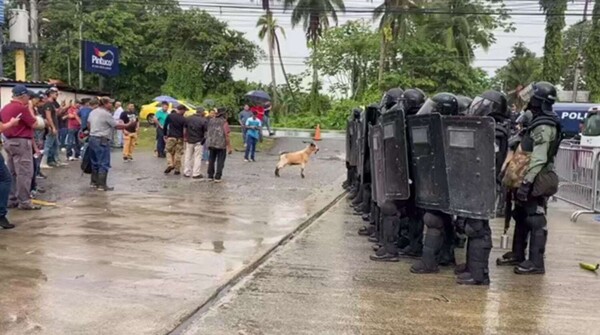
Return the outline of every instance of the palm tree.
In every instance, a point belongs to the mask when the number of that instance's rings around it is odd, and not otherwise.
[[[338,20],[337,11],[345,12],[345,6],[343,0],[284,0],[284,11],[293,7],[291,18],[292,28],[302,21],[307,40],[315,51],[317,47],[319,38],[322,36],[323,31],[329,27],[329,15],[337,26]],[[319,86],[317,68],[315,63],[313,63],[313,81],[312,90],[315,97]]]
[[[565,26],[565,12],[567,8],[567,0],[540,0],[540,5],[546,16],[546,32],[544,48],[543,69],[543,79],[552,83],[558,83],[563,70],[563,40],[562,31]]]
[[[278,26],[276,21],[273,17],[272,13],[269,9],[266,14],[259,17],[258,21],[256,26],[260,28],[258,35],[261,40],[267,39],[269,55],[270,66],[271,74],[271,83],[273,95],[273,102],[276,106],[277,102],[277,90],[275,69],[274,60],[274,54],[276,34],[277,30],[279,30],[284,34],[285,34],[282,27]]]
[[[385,68],[386,58],[389,52],[388,47],[390,43],[406,37],[412,29],[412,20],[409,14],[405,12],[411,9],[419,8],[423,0],[384,0],[384,2],[374,9],[373,20],[380,20],[379,29],[381,36],[378,82],[382,83],[383,75]]]
[[[495,28],[495,24],[490,16],[468,14],[480,12],[483,10],[481,5],[470,0],[450,0],[447,2],[436,2],[436,7],[444,5],[444,14],[430,15],[427,20],[424,31],[426,38],[430,39],[446,46],[448,49],[455,50],[461,62],[468,65],[472,60],[474,56],[474,48],[478,46],[487,51],[494,40],[489,28]]]

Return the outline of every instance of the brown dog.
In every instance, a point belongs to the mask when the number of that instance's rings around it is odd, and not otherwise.
[[[275,176],[280,177],[279,172],[281,169],[289,165],[300,165],[301,169],[301,177],[305,179],[304,171],[305,167],[308,162],[311,155],[316,154],[319,150],[318,146],[313,142],[303,142],[309,144],[306,148],[300,151],[290,153],[286,152],[281,153],[280,158],[275,170]]]

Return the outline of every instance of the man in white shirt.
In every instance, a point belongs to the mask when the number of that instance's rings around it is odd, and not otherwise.
[[[116,136],[113,136],[114,147],[115,146],[121,148],[123,147],[124,140],[123,137],[123,130],[116,130],[115,133]],[[114,120],[118,123],[120,120],[121,115],[123,112],[123,110],[121,102],[117,101],[116,103],[115,101],[115,110],[113,114],[113,116]]]

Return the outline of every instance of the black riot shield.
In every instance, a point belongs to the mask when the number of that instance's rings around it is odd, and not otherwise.
[[[365,164],[365,154],[366,146],[365,140],[367,140],[366,135],[367,131],[366,126],[367,124],[365,118],[365,111],[361,115],[360,121],[358,122],[357,133],[357,138],[356,142],[358,155],[357,160],[357,172],[360,177],[361,185],[363,182],[363,177],[365,170],[364,166]]]
[[[352,125],[353,121],[349,120],[347,121],[346,134],[346,143],[345,147],[346,155],[346,162],[350,163],[350,158],[351,154],[352,146],[353,126]]]
[[[349,165],[352,166],[358,166],[359,154],[358,146],[359,142],[358,136],[359,134],[359,129],[360,125],[359,121],[355,120],[354,120],[351,125],[352,127],[352,131],[351,129],[353,136],[352,135],[351,149],[349,159]]]
[[[447,212],[449,209],[449,194],[444,152],[444,143],[442,127],[442,115],[435,113],[434,114],[416,115],[407,118],[407,125],[409,141],[412,159],[412,169],[415,192],[415,202],[417,206],[424,209],[437,210]]]
[[[358,163],[358,171],[360,175],[361,180],[361,184],[371,183],[370,153],[368,145],[369,131],[369,125],[374,125],[377,119],[378,107],[371,105],[365,109],[365,111],[361,114],[360,129],[360,135],[359,145],[360,147]]]
[[[495,210],[495,120],[490,117],[443,116],[444,147],[449,194],[449,213],[461,216],[478,219],[488,219],[494,216]]]
[[[381,207],[386,200],[385,193],[385,185],[386,181],[384,173],[384,163],[383,130],[382,126],[378,124],[379,125],[372,126],[370,136],[371,141],[370,143],[372,167],[371,171],[372,183],[372,192],[374,200]]]
[[[378,202],[378,190],[379,186],[378,182],[381,178],[378,174],[378,166],[377,162],[379,147],[379,132],[378,126],[368,125],[368,131],[369,135],[368,142],[368,146],[370,154],[369,160],[371,175],[371,197],[374,202]]]
[[[383,114],[381,119],[383,140],[383,153],[382,157],[383,179],[384,179],[382,193],[383,201],[392,200],[405,200],[410,198],[409,169],[408,162],[406,128],[404,112],[402,108],[394,107]]]

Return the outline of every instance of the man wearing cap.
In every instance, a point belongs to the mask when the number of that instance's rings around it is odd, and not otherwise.
[[[227,124],[226,111],[224,108],[219,108],[215,117],[209,120],[207,127],[207,137],[206,144],[209,149],[209,163],[207,171],[208,179],[217,183],[221,182],[222,174],[227,154],[231,154],[232,150],[230,140],[230,130],[228,122]]]
[[[123,152],[123,160],[127,162],[133,160],[133,153],[136,143],[138,137],[139,127],[139,119],[135,109],[135,105],[131,103],[127,106],[127,111],[122,112],[120,116],[121,121],[126,124],[132,122],[133,124],[127,128],[122,131],[124,136]]]
[[[156,136],[157,144],[156,148],[157,152],[157,156],[160,158],[166,158],[165,151],[165,143],[164,139],[165,135],[164,128],[165,122],[168,116],[169,104],[166,100],[161,103],[161,108],[158,109],[155,115],[154,120],[156,127]]]
[[[32,204],[30,194],[32,180],[34,171],[33,156],[33,146],[34,128],[37,124],[37,120],[29,108],[29,97],[30,91],[23,85],[16,85],[12,90],[13,96],[13,100],[0,111],[1,119],[3,123],[8,123],[14,118],[20,119],[17,125],[3,132],[6,139],[5,148],[7,155],[8,167],[12,176],[12,183],[8,203],[8,207],[17,207],[23,210],[36,210],[41,208]]]
[[[167,174],[174,170],[174,175],[179,175],[181,168],[181,159],[183,152],[183,147],[184,129],[186,122],[184,115],[187,110],[188,110],[186,106],[180,104],[176,107],[176,111],[168,115],[164,125],[166,137],[165,137],[168,166],[164,173]]]
[[[111,112],[113,100],[107,97],[101,97],[99,103],[99,107],[93,110],[88,117],[88,125],[90,133],[89,144],[88,150],[91,150],[91,161],[92,165],[91,184],[96,185],[98,190],[105,191],[110,191],[114,188],[107,186],[107,178],[110,167],[110,144],[114,130],[117,129],[122,130],[132,125],[133,121],[127,124],[117,124],[113,117]]]
[[[58,91],[54,86],[47,91],[47,100],[44,106],[44,113],[48,128],[48,133],[44,145],[44,151],[46,158],[46,162],[42,163],[41,168],[48,168],[60,165],[58,161],[58,149],[59,145],[58,138],[59,126],[58,115],[60,107],[57,101],[58,95]]]
[[[184,138],[186,142],[185,149],[185,158],[184,175],[187,177],[191,177],[195,179],[199,179],[203,178],[201,171],[203,148],[205,141],[205,136],[207,124],[207,120],[204,116],[204,108],[199,107],[194,115],[186,118]]]

